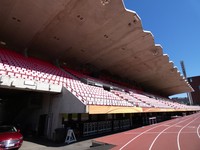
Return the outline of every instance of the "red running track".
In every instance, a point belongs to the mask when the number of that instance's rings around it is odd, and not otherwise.
[[[200,150],[200,113],[196,113],[191,115],[171,120],[156,124],[135,129],[120,133],[107,136],[95,139],[94,141],[104,143],[110,144],[116,146],[111,150],[134,150],[132,149],[141,150]]]

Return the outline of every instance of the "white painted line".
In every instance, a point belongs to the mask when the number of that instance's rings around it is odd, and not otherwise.
[[[180,129],[178,133],[177,140],[177,142],[178,150],[181,150],[180,145],[180,134],[183,129],[191,123],[198,119],[199,117],[191,121]]]
[[[165,125],[163,126],[167,126],[167,127],[171,125]]]
[[[179,128],[183,126],[178,125],[176,126],[174,126]]]
[[[131,132],[133,133],[125,133],[123,134],[130,135],[139,134],[142,132],[133,132],[135,133]],[[163,132],[163,134],[175,134],[176,133],[177,135],[178,132],[179,131],[175,132]],[[186,133],[196,134],[196,132],[192,132],[191,131],[187,132],[182,132],[182,134],[188,134]],[[148,133],[143,133],[146,134],[157,134],[161,132],[146,132]]]
[[[123,133],[129,135],[136,134],[140,134],[142,132],[131,132],[127,133]]]
[[[156,126],[154,127],[149,129],[141,133],[132,139],[120,148],[119,150],[121,150],[134,140],[142,135],[147,132],[155,128],[159,127],[160,126]]]
[[[170,128],[175,126],[176,128],[177,124],[181,123],[190,119],[191,118],[188,118],[184,120],[170,126],[166,128],[160,132],[159,133],[153,141],[149,148],[149,150],[151,150],[154,144],[160,135],[165,131]]]
[[[200,123],[197,129],[197,134],[200,139],[200,132],[199,134],[200,125]]]
[[[162,125],[158,125],[151,128],[145,131],[140,133],[140,134],[133,138],[119,149],[120,150],[121,150],[133,141],[142,135],[149,131],[161,126],[166,125],[164,124],[160,124]],[[173,120],[167,123],[175,122],[178,120]]]
[[[154,127],[149,129],[145,131],[140,133],[140,134],[133,138],[121,147],[119,150],[122,150],[124,148],[133,141],[142,135],[149,131],[154,129],[158,127],[167,125],[167,123],[170,123],[179,121],[180,122],[179,120],[183,118],[176,118],[178,119],[174,119],[169,121],[165,124],[157,125],[157,123],[155,127],[154,125]],[[189,116],[185,116],[184,118],[191,118]]]

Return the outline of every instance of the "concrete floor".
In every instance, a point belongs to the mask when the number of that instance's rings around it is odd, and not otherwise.
[[[49,143],[40,143],[31,141],[27,141],[25,140],[22,145],[22,147],[18,150],[87,150],[91,149],[90,147],[92,144],[92,140],[87,140],[74,143],[68,144],[70,145],[65,144],[61,144]]]
[[[18,150],[108,150],[112,148],[114,146],[112,145],[103,145],[92,147],[92,140],[94,139],[89,139],[76,142],[69,144],[65,144],[67,143],[60,144],[53,142],[41,139],[35,139],[29,138],[31,139],[25,139],[23,143],[21,148]]]

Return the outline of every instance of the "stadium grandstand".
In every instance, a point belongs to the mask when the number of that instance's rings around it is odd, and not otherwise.
[[[77,138],[116,131],[120,131],[140,126],[151,124],[151,118],[156,118],[155,122],[160,122],[171,118],[176,115],[180,116],[194,113],[200,111],[200,107],[196,106],[181,104],[177,102],[170,101],[169,96],[181,93],[188,93],[194,91],[188,82],[180,73],[167,54],[163,54],[162,46],[154,43],[154,38],[151,32],[143,30],[141,20],[136,12],[128,10],[124,7],[123,1],[119,0],[54,0],[50,1],[30,0],[7,0],[5,1],[0,1],[0,93],[0,124],[14,124],[19,125],[24,135],[33,135],[43,136],[58,141],[63,140],[61,135],[66,136],[65,129],[72,128]]]

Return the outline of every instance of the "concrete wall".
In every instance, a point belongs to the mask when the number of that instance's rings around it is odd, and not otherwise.
[[[65,113],[87,113],[86,106],[79,100],[70,92],[65,88],[63,88],[61,94],[52,95],[48,95],[48,94],[44,96],[42,109],[40,114],[48,114],[48,118],[47,133],[48,138],[52,139],[55,129],[58,128],[62,127],[62,119],[60,114]]]

